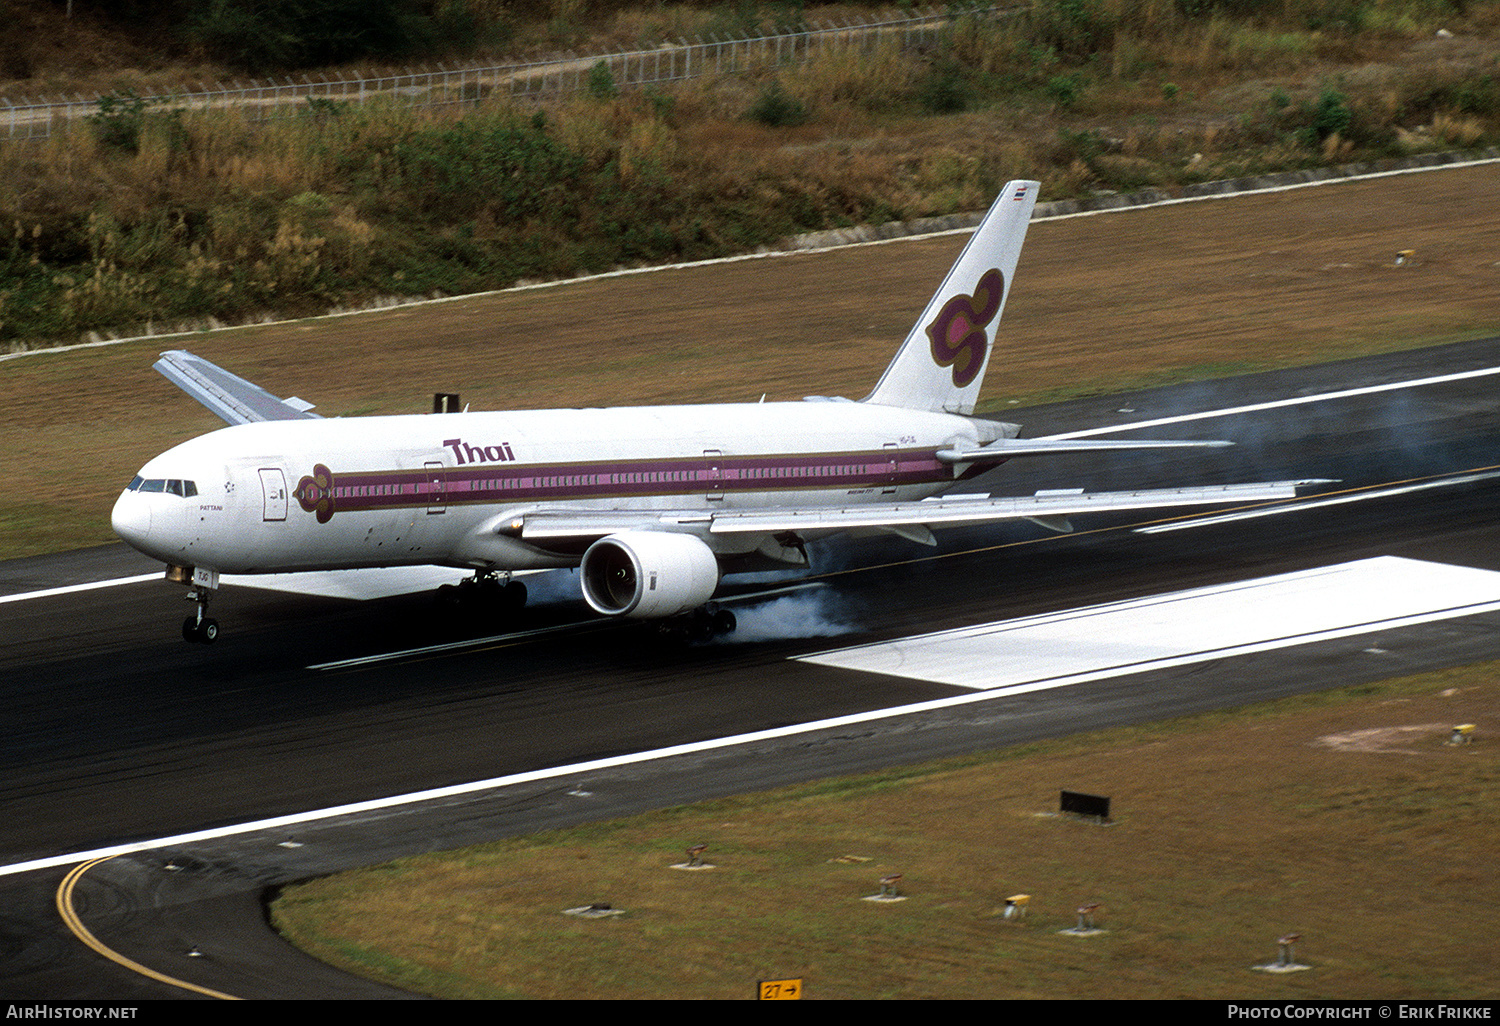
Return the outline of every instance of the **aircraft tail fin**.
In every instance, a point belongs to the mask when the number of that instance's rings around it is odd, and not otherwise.
[[[913,409],[972,415],[1041,183],[1019,180],[1008,183],[980,224],[879,381],[865,402]]]

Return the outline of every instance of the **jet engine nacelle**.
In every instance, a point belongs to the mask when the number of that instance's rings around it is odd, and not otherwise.
[[[641,618],[657,618],[675,615],[707,603],[719,583],[719,563],[710,548],[696,536],[653,531],[626,531],[602,538],[591,545],[584,554],[580,568],[583,595],[590,606],[600,614]]]

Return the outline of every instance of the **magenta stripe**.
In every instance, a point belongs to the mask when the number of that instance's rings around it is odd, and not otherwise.
[[[699,457],[619,463],[598,461],[540,466],[505,462],[457,467],[332,473],[331,512],[407,508],[422,506],[510,503],[549,499],[599,499],[650,496],[725,494],[770,491],[843,490],[953,481],[952,467],[937,460],[934,451],[917,453],[878,450],[861,452],[785,455]],[[441,488],[435,486],[434,476],[442,476]]]

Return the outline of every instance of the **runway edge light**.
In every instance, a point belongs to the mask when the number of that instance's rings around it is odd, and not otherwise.
[[[1275,973],[1284,973],[1308,970],[1311,966],[1296,962],[1293,948],[1295,944],[1302,939],[1302,935],[1297,933],[1287,933],[1277,938],[1278,954],[1275,962],[1252,967],[1252,970]]]
[[[704,862],[702,857],[708,849],[707,844],[699,843],[693,845],[686,849],[687,861],[670,865],[671,869],[693,871],[714,869],[715,865]]]

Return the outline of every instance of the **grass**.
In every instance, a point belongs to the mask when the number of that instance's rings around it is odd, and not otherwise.
[[[749,998],[757,978],[803,977],[810,997],[833,998],[1173,997],[1221,999],[1488,998],[1500,980],[1483,910],[1500,899],[1491,861],[1500,821],[1500,756],[1486,735],[1500,710],[1500,664],[1487,664],[929,764],[803,785],[391,863],[287,888],[272,907],[276,927],[323,959],[401,986],[441,996]],[[1116,822],[1107,828],[1050,815],[1060,787],[1111,795]],[[1298,956],[1314,969],[1286,977],[1249,971],[1274,957],[1278,935],[1302,932]],[[1066,937],[1076,905],[1102,901],[1099,938]],[[902,872],[905,902],[883,908],[862,901],[887,872]],[[686,873],[667,869],[693,843],[707,843],[712,872]],[[604,900],[626,913],[601,922],[566,919],[561,910]],[[1032,893],[1029,918],[1008,922],[997,916],[1007,895]],[[1448,729],[1456,722],[1480,723],[1480,744],[1448,748]]]

